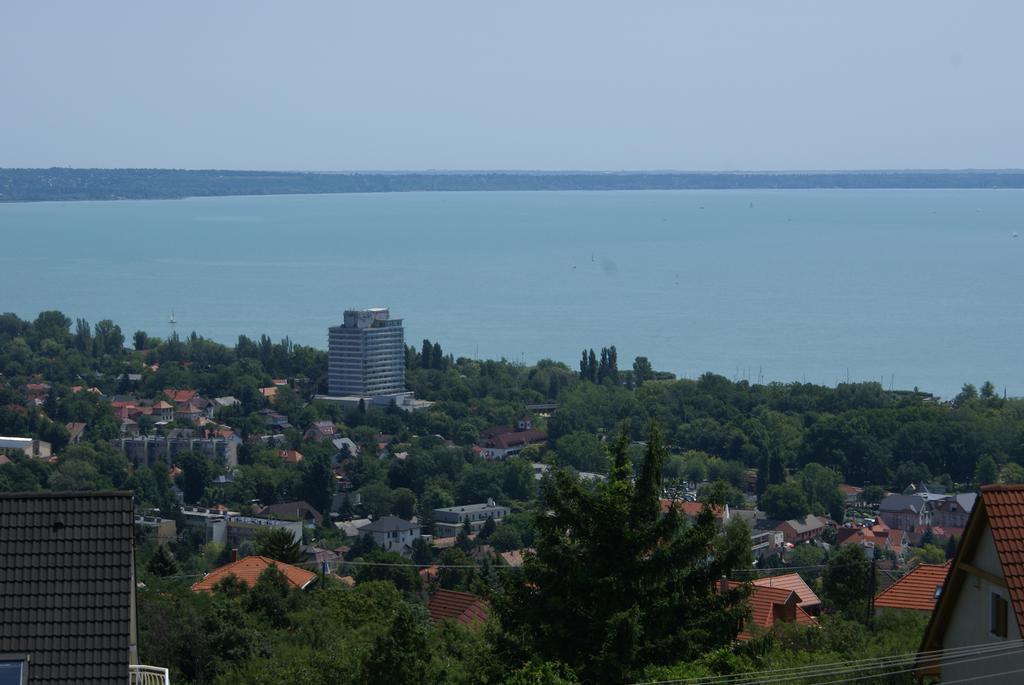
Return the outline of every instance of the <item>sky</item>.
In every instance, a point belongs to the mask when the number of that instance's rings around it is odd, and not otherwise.
[[[618,2],[559,0],[392,2],[108,1],[95,2],[2,0],[0,18],[0,167],[133,167],[328,170],[526,169],[541,170],[754,170],[1024,167],[1024,39],[1024,4],[1018,0],[975,2],[939,0],[832,2],[693,0]]]

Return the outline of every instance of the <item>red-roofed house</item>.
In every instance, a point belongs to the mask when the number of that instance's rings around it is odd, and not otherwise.
[[[87,424],[79,422],[75,422],[71,423],[67,423],[65,426],[69,434],[69,445],[76,445],[80,443],[84,437]]]
[[[280,450],[278,454],[283,462],[296,464],[302,461],[304,457],[301,452],[291,449]]]
[[[782,532],[786,542],[793,544],[816,538],[821,535],[830,524],[829,520],[823,517],[809,515],[802,519],[795,519],[785,521],[778,525],[776,529]]]
[[[168,422],[174,420],[174,415],[175,413],[174,406],[165,401],[162,400],[153,405],[153,418],[158,421],[166,421]]]
[[[904,530],[890,528],[879,518],[876,523],[869,527],[841,528],[837,531],[836,545],[858,544],[867,549],[876,549],[887,550],[897,555],[902,555],[908,544],[908,536]]]
[[[847,484],[840,484],[838,488],[845,498],[847,505],[854,506],[858,506],[864,504],[863,495],[863,488]]]
[[[180,404],[188,402],[197,396],[197,391],[193,390],[183,389],[165,388],[163,392],[174,404]]]
[[[232,574],[250,587],[254,587],[260,575],[274,564],[284,575],[290,585],[295,588],[304,589],[310,585],[318,576],[314,573],[264,556],[248,556],[211,571],[201,580],[191,586],[192,592],[210,592],[215,585]]]
[[[480,441],[474,446],[474,451],[486,459],[503,459],[510,455],[516,454],[529,445],[546,443],[548,434],[532,427],[532,422],[527,418],[521,418],[515,427],[507,426],[490,427],[480,432]]]
[[[48,383],[28,383],[21,387],[27,403],[42,404],[49,394],[51,387]]]
[[[753,585],[761,587],[780,588],[795,592],[798,597],[798,606],[813,615],[818,613],[821,608],[821,600],[806,583],[798,573],[789,573],[776,576],[761,578],[752,581]]]
[[[682,515],[692,519],[697,517],[704,509],[704,503],[698,502],[691,502],[682,500],[662,499],[660,502],[660,510],[662,515],[667,514],[673,507],[679,511]],[[720,519],[725,515],[727,509],[719,505],[713,505],[711,509],[714,516]]]
[[[933,611],[941,593],[951,562],[944,564],[920,564],[876,596],[874,603],[876,614],[884,610],[911,610],[929,614]]]
[[[469,593],[451,590],[440,589],[430,599],[427,606],[431,619],[436,625],[446,620],[452,620],[465,625],[485,622],[490,612],[489,604],[481,598]]]
[[[917,675],[929,678],[940,678],[942,682],[975,681],[989,683],[1020,684],[1024,666],[1024,645],[1020,641],[1024,636],[1024,485],[984,485],[973,507],[962,539],[923,639],[917,665]],[[958,659],[948,656],[937,657],[924,654],[938,650],[986,647],[998,649],[1002,645],[1004,651],[990,652],[985,659]]]
[[[750,617],[744,621],[740,632],[736,637],[741,641],[748,641],[760,634],[771,630],[777,623],[796,623],[800,625],[818,625],[813,617],[799,606],[800,598],[794,590],[778,587],[766,587],[752,584],[751,594],[748,598]],[[741,583],[722,580],[728,583],[728,590],[738,587]]]
[[[317,421],[312,423],[303,435],[303,440],[310,441],[318,441],[336,438],[337,430],[335,424],[331,421]]]

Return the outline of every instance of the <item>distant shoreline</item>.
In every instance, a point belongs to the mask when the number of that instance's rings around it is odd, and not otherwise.
[[[933,189],[1024,189],[1024,170],[947,170],[735,172],[545,172],[539,171],[311,172],[145,169],[0,169],[0,203],[172,199],[204,197],[413,192],[682,190]]]

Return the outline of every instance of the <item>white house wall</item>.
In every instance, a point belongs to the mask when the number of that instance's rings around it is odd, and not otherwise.
[[[1012,602],[1009,606],[1007,624],[1007,639],[990,634],[990,593],[997,592],[1010,601],[1006,588],[971,574],[967,574],[946,628],[942,648],[945,649],[983,644],[998,644],[1021,637]],[[995,674],[1024,668],[1024,649],[1018,649],[1007,655],[958,663],[944,664],[942,668],[942,682],[970,678],[975,682],[1003,685],[1018,685],[1024,681],[1024,673],[1020,672],[999,676]],[[973,566],[999,577],[1003,575],[990,530],[987,526],[972,559],[968,560]]]

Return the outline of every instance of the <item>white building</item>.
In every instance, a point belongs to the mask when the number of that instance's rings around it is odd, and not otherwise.
[[[497,523],[510,513],[510,508],[495,504],[492,498],[485,503],[433,509],[433,516],[435,523],[434,533],[436,537],[452,537],[458,535],[467,521],[470,526],[471,532],[478,532],[490,517]]]
[[[395,552],[407,557],[412,555],[412,545],[415,540],[421,537],[421,526],[417,523],[404,520],[396,517],[388,516],[361,527],[358,531],[359,535],[372,534],[375,543],[386,551]]]
[[[49,458],[52,454],[52,448],[51,443],[41,440],[22,437],[0,437],[0,454],[4,454],[11,455],[21,453],[29,457],[36,458]]]
[[[332,396],[342,397],[347,396],[370,397],[382,395],[395,395],[405,393],[405,354],[404,331],[401,319],[391,319],[388,307],[345,311],[342,325],[329,328],[328,371],[328,393]]]
[[[934,594],[937,604],[925,633],[917,663],[917,675],[927,682],[937,677],[942,682],[962,682],[971,681],[1011,685],[1020,683],[1024,665],[1024,550],[1020,513],[1024,510],[1024,485],[986,485],[982,489],[944,583],[936,583]]]

